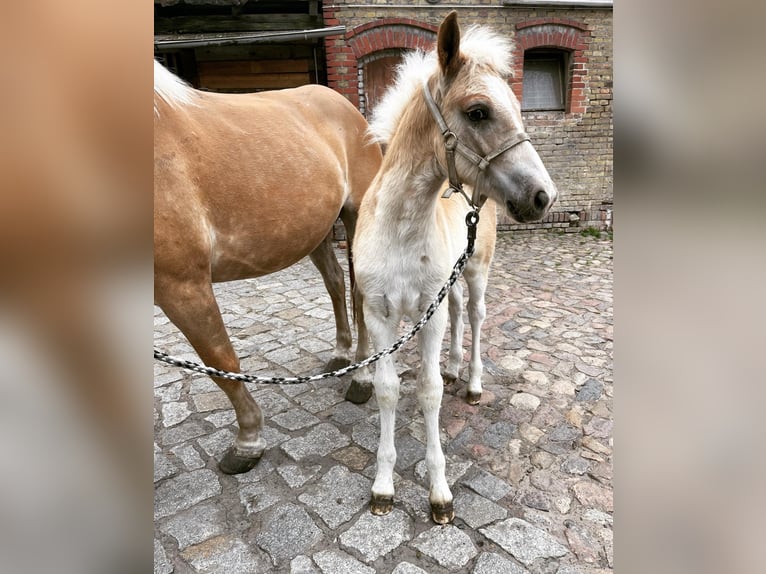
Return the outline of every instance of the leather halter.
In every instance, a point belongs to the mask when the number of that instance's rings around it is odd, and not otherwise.
[[[495,151],[483,157],[478,154],[462,143],[456,134],[449,128],[431,94],[426,82],[423,82],[423,89],[425,101],[441,132],[444,139],[446,152],[448,176],[450,186],[441,197],[448,198],[453,192],[459,192],[477,211],[482,206],[481,189],[485,172],[491,161],[522,142],[531,140],[525,132],[518,133],[504,143]],[[478,175],[473,191],[473,195],[470,199],[463,190],[462,183],[458,177],[455,165],[455,155],[456,151],[478,168]]]

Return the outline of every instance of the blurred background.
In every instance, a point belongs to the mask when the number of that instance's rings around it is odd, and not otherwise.
[[[42,0],[6,5],[1,26],[0,155],[0,365],[0,572],[148,572],[152,567],[152,373],[151,200],[152,178],[152,9],[151,4]],[[762,527],[764,468],[762,440],[764,290],[766,227],[760,220],[766,200],[763,181],[764,145],[762,7],[749,1],[615,1],[615,213],[616,559],[618,572],[756,572]]]

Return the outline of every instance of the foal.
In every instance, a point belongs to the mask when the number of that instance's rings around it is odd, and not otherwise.
[[[505,207],[514,219],[522,223],[542,218],[556,198],[557,190],[523,129],[519,104],[505,80],[510,70],[510,47],[506,39],[481,28],[470,28],[462,39],[454,11],[440,24],[436,53],[409,55],[399,69],[396,82],[379,105],[370,128],[379,140],[389,142],[382,166],[362,201],[355,240],[355,266],[358,297],[369,333],[377,351],[392,344],[403,315],[418,320],[449,274],[466,243],[465,215],[470,208],[456,194],[441,200],[441,189],[448,174],[453,186],[467,181],[472,187],[473,203],[480,205],[488,198]],[[441,307],[418,335],[421,364],[417,380],[417,396],[425,418],[427,441],[426,463],[430,481],[429,499],[435,523],[450,523],[454,516],[452,497],[445,475],[445,461],[439,439],[439,414],[443,383],[439,370],[439,354],[447,320],[447,310]],[[384,515],[392,510],[394,490],[392,474],[395,462],[394,421],[399,389],[399,379],[390,356],[379,361],[373,383],[380,410],[381,430],[376,478],[372,487],[371,512]],[[478,352],[478,331],[484,316],[484,289],[494,241],[494,205],[490,204],[481,217],[477,253],[471,258],[465,272],[471,300],[468,305],[474,340],[467,397],[469,402],[477,402],[481,392],[481,362]],[[462,301],[459,288],[451,294],[453,336],[447,374],[456,378],[461,355],[462,323],[458,306]],[[447,142],[458,145],[452,162],[444,148]],[[451,133],[444,137],[445,123]]]

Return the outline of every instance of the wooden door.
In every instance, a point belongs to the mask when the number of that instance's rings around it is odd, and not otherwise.
[[[363,88],[365,99],[365,114],[369,119],[375,106],[380,100],[386,89],[393,83],[393,79],[396,66],[401,62],[403,55],[401,51],[397,51],[370,60],[364,64],[363,71]]]

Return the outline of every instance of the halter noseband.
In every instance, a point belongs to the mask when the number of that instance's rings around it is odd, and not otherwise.
[[[458,137],[447,125],[427,86],[427,82],[423,82],[423,89],[425,101],[441,132],[444,139],[446,152],[448,176],[450,186],[443,195],[446,199],[454,192],[460,193],[474,208],[479,209],[483,203],[481,199],[481,189],[485,172],[491,161],[522,142],[531,140],[525,132],[520,132],[505,142],[495,151],[483,157],[472,150],[460,141]],[[468,198],[458,177],[455,165],[455,150],[478,168],[478,174],[472,198]]]

